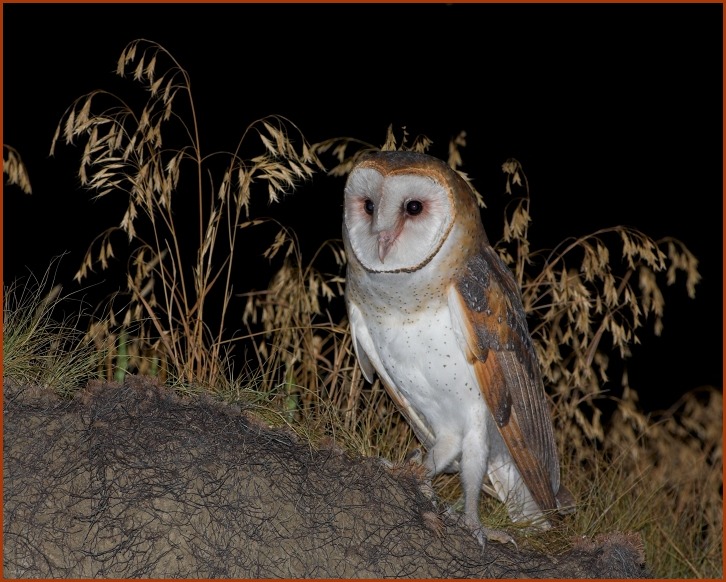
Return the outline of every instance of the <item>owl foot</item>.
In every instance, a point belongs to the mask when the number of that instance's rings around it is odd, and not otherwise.
[[[487,540],[495,541],[501,543],[512,543],[516,549],[519,549],[515,541],[511,535],[506,532],[502,530],[487,528],[482,526],[478,528],[478,532],[481,532]]]
[[[482,548],[485,549],[487,541],[493,541],[501,543],[512,543],[517,550],[518,548],[516,542],[510,534],[503,530],[485,527],[481,523],[477,518],[473,518],[464,514],[463,521],[465,526],[477,540]]]
[[[420,448],[415,448],[406,455],[404,462],[409,463],[423,464],[423,454]]]

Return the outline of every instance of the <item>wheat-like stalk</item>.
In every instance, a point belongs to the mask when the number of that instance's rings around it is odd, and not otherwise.
[[[28,173],[18,151],[14,148],[6,144],[3,144],[3,171],[7,177],[7,184],[19,186],[24,193],[28,194],[32,194],[32,189]]]
[[[433,142],[423,135],[411,140],[404,127],[398,137],[390,125],[382,144],[374,145],[352,138],[336,138],[309,145],[293,122],[273,115],[248,125],[234,152],[207,155],[202,147],[188,73],[162,46],[141,39],[126,46],[118,62],[117,73],[132,75],[147,97],[140,109],[104,91],[95,91],[74,101],[60,121],[52,143],[85,141],[79,172],[82,184],[98,196],[124,196],[127,204],[118,225],[100,233],[91,245],[75,278],[83,281],[95,268],[110,269],[120,251],[115,237],[119,232],[132,248],[125,261],[127,289],[95,319],[89,333],[100,350],[113,355],[105,360],[107,378],[132,369],[173,378],[184,393],[212,392],[229,402],[244,400],[272,423],[285,423],[312,440],[333,438],[355,451],[400,461],[417,446],[413,433],[377,380],[372,386],[363,379],[353,351],[343,301],[345,255],[339,240],[325,242],[309,261],[303,259],[296,233],[274,220],[250,216],[253,191],[273,203],[322,168],[321,158],[332,155],[331,176],[345,176],[364,152],[377,149],[427,151]],[[622,376],[622,393],[607,395],[616,412],[608,424],[603,417],[606,384],[613,359],[627,359],[646,322],[659,334],[663,324],[662,281],[671,286],[684,273],[687,292],[692,298],[700,278],[697,260],[682,242],[671,238],[656,241],[635,229],[617,226],[567,240],[549,251],[532,249],[529,182],[519,161],[511,159],[503,164],[505,196],[512,198],[505,211],[503,237],[495,246],[521,286],[523,302],[553,408],[563,463],[563,477],[580,501],[575,524],[565,532],[592,535],[615,528],[643,529],[647,540],[672,558],[662,571],[696,574],[713,572],[721,523],[719,508],[721,453],[716,425],[722,402],[712,394],[707,405],[687,399],[655,422],[638,408],[637,393]],[[262,224],[275,224],[277,233],[263,256],[280,264],[264,290],[233,289],[234,259],[244,252],[241,236]],[[245,299],[244,334],[224,334],[232,300]],[[449,142],[448,164],[472,185],[463,168],[461,149],[467,145],[463,131]],[[179,199],[195,207],[194,227],[184,232],[178,217]],[[707,479],[674,479],[674,465],[692,473],[705,465],[714,471]],[[229,353],[236,344],[251,348],[252,360],[235,367]],[[440,494],[455,498],[459,481],[443,475],[436,482]],[[486,499],[489,520],[507,520],[502,507]],[[325,274],[316,263],[331,256],[339,272]],[[679,528],[686,533],[694,552],[678,541]],[[666,493],[672,501],[648,512]],[[675,524],[663,512],[685,515]],[[247,155],[253,137],[257,155]],[[484,197],[474,189],[480,207]]]
[[[78,174],[83,185],[97,196],[125,196],[128,205],[118,225],[106,230],[93,241],[75,277],[81,282],[96,266],[106,270],[117,252],[114,233],[122,232],[132,246],[127,269],[127,289],[130,299],[119,315],[111,311],[109,321],[119,320],[124,328],[139,324],[140,337],[156,338],[155,346],[177,376],[189,382],[203,380],[212,384],[220,375],[219,365],[225,348],[224,322],[233,292],[232,280],[235,254],[239,252],[239,234],[248,214],[252,189],[266,184],[267,197],[272,203],[312,175],[318,163],[295,124],[274,115],[251,123],[239,141],[235,153],[204,155],[188,72],[161,46],[144,39],[127,44],[118,61],[117,73],[124,77],[129,71],[146,92],[146,101],[139,111],[115,95],[99,90],[80,97],[67,109],[56,130],[51,147],[51,155],[62,137],[66,143],[86,140]],[[189,194],[196,198],[197,223],[191,232],[185,231],[178,217],[178,208]],[[263,150],[249,160],[239,155],[249,136],[258,138]],[[219,182],[206,172],[212,158],[226,157]],[[190,171],[192,191],[179,192],[182,171]],[[189,123],[175,111],[183,105],[191,114]],[[222,323],[212,330],[207,322],[215,318]],[[220,306],[213,315],[206,313],[215,301]]]
[[[686,272],[688,293],[693,298],[700,277],[697,261],[683,243],[671,238],[655,241],[638,230],[622,226],[605,228],[584,236],[565,240],[551,251],[531,251],[528,230],[531,222],[529,185],[520,163],[512,159],[503,164],[502,169],[507,177],[505,192],[511,196],[513,185],[522,188],[525,194],[511,201],[505,215],[503,236],[497,247],[500,255],[511,267],[522,290],[523,305],[530,321],[530,328],[546,382],[555,398],[560,432],[566,440],[580,437],[579,430],[588,438],[602,441],[604,437],[599,400],[603,394],[603,384],[608,381],[608,367],[614,353],[623,361],[630,356],[630,345],[639,343],[638,330],[652,317],[654,333],[661,333],[664,302],[656,275],[667,270],[667,284],[673,284],[677,269]],[[611,260],[611,252],[620,242],[620,261]],[[609,336],[609,344],[602,341]]]

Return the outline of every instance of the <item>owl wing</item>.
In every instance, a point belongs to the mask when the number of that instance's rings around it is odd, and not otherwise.
[[[363,374],[367,381],[372,383],[374,379],[374,372],[377,372],[386,390],[410,425],[421,444],[427,448],[433,445],[434,441],[433,431],[421,416],[417,413],[403,393],[399,390],[396,384],[386,371],[380,359],[362,313],[352,300],[348,299],[348,310],[353,347]]]
[[[488,245],[467,262],[464,274],[450,286],[448,300],[454,326],[458,326],[457,335],[469,361],[473,366],[480,390],[502,436],[532,496],[543,511],[557,509],[556,494],[559,488],[559,466],[550,417],[541,378],[518,289],[512,274],[493,249]]]

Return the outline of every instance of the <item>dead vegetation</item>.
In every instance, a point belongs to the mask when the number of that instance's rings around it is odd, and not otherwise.
[[[4,155],[3,158],[3,173],[7,176],[7,185],[16,185],[26,194],[32,194],[32,188],[27,170],[18,151],[14,148],[6,144],[3,144]]]
[[[127,289],[98,310],[87,336],[105,358],[97,370],[100,377],[123,379],[128,372],[157,376],[184,394],[208,392],[225,401],[252,403],[272,422],[286,424],[315,443],[331,437],[351,451],[401,461],[416,445],[413,435],[378,383],[367,385],[357,368],[341,306],[345,257],[339,241],[329,241],[309,260],[303,259],[296,233],[281,224],[264,255],[279,264],[264,290],[234,288],[234,267],[248,252],[243,234],[270,222],[249,215],[254,195],[275,203],[326,164],[330,175],[344,175],[359,154],[376,146],[344,137],[309,145],[291,121],[273,116],[251,124],[234,152],[211,155],[202,152],[188,74],[163,47],[148,41],[134,41],[121,53],[117,73],[128,74],[145,89],[147,101],[138,109],[101,90],[74,101],[60,122],[52,144],[84,142],[79,174],[83,185],[97,196],[124,196],[128,203],[118,226],[96,236],[75,278],[82,282],[96,269],[126,268]],[[590,539],[615,531],[641,533],[650,570],[662,577],[720,577],[722,548],[721,487],[721,397],[715,390],[686,396],[677,407],[653,418],[639,410],[637,394],[623,374],[621,394],[606,400],[616,408],[611,418],[603,418],[604,391],[612,359],[625,360],[646,324],[660,334],[664,304],[660,286],[685,278],[686,291],[693,297],[699,278],[697,260],[679,240],[655,240],[634,229],[618,226],[564,241],[553,250],[532,249],[529,240],[531,198],[526,176],[516,159],[503,163],[505,196],[511,197],[504,218],[504,238],[495,245],[516,276],[552,404],[563,465],[564,479],[579,502],[578,511],[559,529],[537,539],[521,534],[522,543],[554,553],[564,551],[578,535]],[[176,209],[181,189],[194,198],[197,211],[193,236],[182,236]],[[427,150],[431,142],[422,136],[410,142],[405,132],[398,140],[390,128],[381,149]],[[488,498],[482,502],[484,522],[512,528],[498,503]],[[244,334],[232,334],[228,314],[234,301],[244,301]],[[443,476],[435,482],[440,495],[453,502],[459,495],[453,478]],[[451,140],[449,164],[460,172],[464,133]],[[133,249],[122,261],[114,238],[119,232]],[[338,267],[335,273],[322,272],[317,266],[323,256]],[[255,137],[260,150],[244,157]],[[244,370],[240,361],[248,349]]]

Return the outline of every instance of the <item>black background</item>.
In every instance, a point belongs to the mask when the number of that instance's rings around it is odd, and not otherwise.
[[[454,4],[450,5],[326,4],[304,5],[270,4],[93,4],[67,5],[3,4],[3,142],[17,148],[28,168],[35,193],[28,197],[12,186],[4,189],[4,281],[45,270],[53,256],[68,250],[57,275],[69,291],[77,286],[71,280],[92,237],[120,221],[124,200],[93,202],[80,188],[76,174],[82,148],[61,146],[53,159],[48,154],[55,127],[72,100],[101,87],[125,95],[144,96],[132,80],[115,76],[116,61],[126,43],[141,37],[163,44],[189,73],[205,151],[233,150],[247,125],[262,116],[280,113],[294,122],[311,143],[342,135],[381,145],[388,125],[434,139],[431,154],[446,158],[448,140],[465,129],[464,167],[489,205],[482,218],[492,241],[501,237],[502,163],[512,156],[522,163],[531,185],[533,222],[530,232],[534,248],[550,248],[563,239],[619,224],[635,227],[656,239],[670,235],[683,241],[699,259],[703,278],[694,301],[687,297],[683,278],[666,290],[665,327],[660,338],[645,330],[628,366],[630,379],[646,408],[666,407],[682,392],[706,384],[722,387],[722,22],[722,4],[596,5]],[[339,238],[343,179],[319,176],[283,203],[263,210],[293,225],[308,251],[327,238]]]

